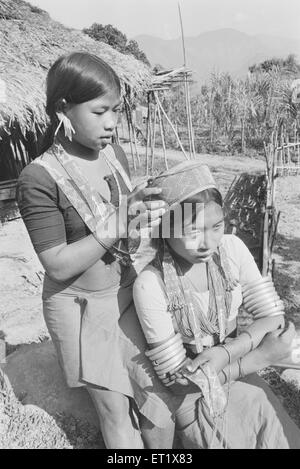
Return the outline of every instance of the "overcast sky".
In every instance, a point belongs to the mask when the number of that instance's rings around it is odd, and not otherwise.
[[[49,12],[53,19],[57,20],[68,26],[80,29],[89,26],[94,22],[105,24],[113,24],[130,38],[140,34],[148,34],[172,40],[180,35],[178,12],[178,0],[31,0],[31,3]],[[264,34],[288,37],[300,38],[300,0],[180,0],[185,32],[185,36],[196,36],[205,31],[223,28],[233,28],[249,34]]]

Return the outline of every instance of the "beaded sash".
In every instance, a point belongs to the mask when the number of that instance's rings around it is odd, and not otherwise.
[[[220,342],[223,342],[226,336],[226,329],[232,301],[232,291],[237,284],[232,275],[225,250],[221,245],[208,264],[209,307],[207,318],[201,309],[190,286],[183,279],[179,267],[175,262],[165,242],[162,251],[157,257],[155,261],[155,266],[159,268],[162,272],[169,304],[168,309],[175,319],[180,333],[185,337],[194,338],[197,351],[199,354],[203,349],[202,340],[203,336],[217,334]]]

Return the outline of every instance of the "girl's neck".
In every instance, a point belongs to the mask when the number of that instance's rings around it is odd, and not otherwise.
[[[191,263],[182,257],[178,254],[169,246],[168,246],[170,253],[173,258],[175,262],[179,267],[183,275],[184,275],[192,268],[194,264]]]
[[[84,146],[75,140],[70,141],[69,139],[65,137],[60,133],[56,136],[56,140],[64,149],[67,153],[71,155],[82,159],[91,161],[96,160],[98,159],[99,155],[99,150],[97,150],[91,149],[85,146]]]

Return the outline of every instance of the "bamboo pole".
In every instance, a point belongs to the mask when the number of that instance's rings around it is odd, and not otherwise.
[[[291,142],[292,143],[284,144],[283,147],[279,146],[278,149],[278,150],[282,150],[283,148],[285,149],[289,147],[291,148],[300,147],[300,142],[295,143]]]
[[[134,126],[132,122],[132,128],[134,140],[134,143],[136,154],[137,159],[138,163],[139,168],[141,164],[141,162],[140,157],[137,144],[136,131]]]
[[[263,234],[263,256],[262,271],[262,275],[263,277],[267,276],[268,272],[269,256],[269,250],[268,246],[269,244],[268,240],[269,224],[269,212],[267,206],[266,208],[264,217]]]
[[[129,100],[125,96],[126,103],[127,101],[129,119],[131,130],[131,131],[133,138],[133,142],[135,150],[136,157],[138,165],[139,167],[140,165],[140,158],[137,146],[137,141],[136,136],[135,127],[133,123],[132,115],[132,111]]]
[[[123,118],[123,113],[121,117],[121,122],[122,136],[123,140],[125,137],[124,125]]]
[[[191,114],[190,105],[190,99],[188,86],[187,79],[187,74],[185,71],[184,75],[184,79],[185,99],[186,104],[187,122],[188,132],[189,144],[190,156],[192,159],[194,155],[192,142],[193,140],[191,124],[191,117],[190,112]],[[186,57],[186,53],[185,42],[183,24],[181,10],[179,2],[178,4],[178,8],[180,21],[182,44],[183,53],[184,67],[186,67],[187,62]]]
[[[149,173],[149,146],[151,137],[150,134],[150,120],[151,116],[150,101],[150,94],[148,91],[147,96],[147,115],[146,134],[146,174],[148,177]]]
[[[157,103],[158,115],[158,117],[160,129],[161,136],[163,149],[164,159],[166,168],[168,171],[168,162],[167,158],[165,141],[163,125],[162,120],[162,116],[161,111]],[[157,95],[155,93],[155,99],[157,99]]]
[[[188,136],[189,146],[190,158],[194,157],[193,156],[192,147],[192,141],[190,123],[189,109],[188,94],[188,85],[186,82],[186,80],[184,80],[185,98],[186,112],[187,118],[187,122]]]
[[[155,104],[154,113],[153,125],[152,130],[152,138],[151,157],[151,175],[153,175],[154,168],[155,150],[155,145],[156,129],[157,111],[157,104]]]
[[[298,167],[297,172],[299,172],[300,170],[300,144],[298,144],[297,147],[297,169]],[[298,140],[298,137],[297,138]]]
[[[195,144],[195,140],[193,124],[192,113],[191,106],[190,89],[188,83],[187,85],[188,95],[189,111],[190,121],[191,139],[192,151],[194,159],[196,157]]]
[[[189,159],[183,147],[177,132],[173,124],[168,116],[161,103],[159,98],[157,98],[157,103],[161,110],[167,121],[171,127],[173,131],[181,149],[186,159]]]
[[[287,142],[287,157],[288,171],[288,175],[290,174],[291,162],[291,157],[289,143],[289,139],[288,135],[286,136]]]
[[[130,144],[132,158],[133,162],[134,169],[135,173],[137,168],[136,165],[136,164],[134,152],[132,140],[131,130],[129,112],[130,114],[130,110],[128,107],[128,103],[126,97],[124,97],[125,103],[126,116],[127,118],[128,132]]]
[[[180,4],[178,2],[178,8],[180,21],[181,31],[182,43],[183,51],[184,67],[186,67],[186,63],[187,63],[186,59],[186,55],[185,40],[184,35],[183,24],[181,10]]]
[[[282,168],[282,171],[284,175],[285,162],[285,158],[284,145],[284,141],[283,132],[281,132],[281,149],[282,147],[281,156],[283,170]]]

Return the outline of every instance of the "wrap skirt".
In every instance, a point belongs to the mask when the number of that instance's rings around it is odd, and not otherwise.
[[[69,387],[78,387],[90,385],[97,386],[125,395],[134,400],[138,411],[155,425],[161,428],[167,426],[174,417],[175,402],[169,392],[161,383],[156,376],[149,361],[145,355],[146,343],[134,307],[132,295],[133,278],[122,284],[108,287],[97,291],[91,291],[80,289],[72,285],[58,288],[56,283],[47,277],[45,281],[43,296],[43,313],[50,334],[58,355],[58,359]]]

